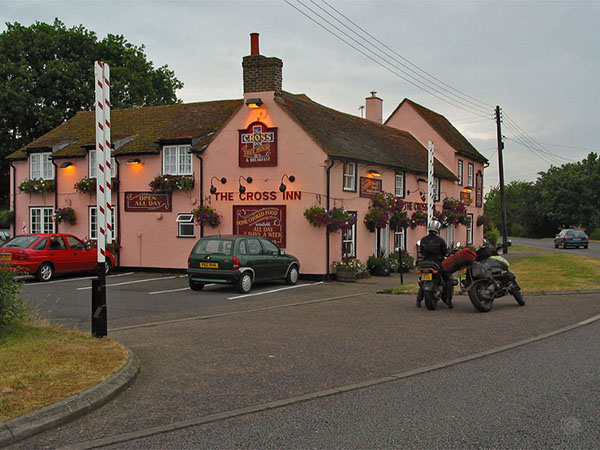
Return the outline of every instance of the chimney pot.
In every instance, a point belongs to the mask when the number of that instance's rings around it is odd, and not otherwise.
[[[250,34],[251,42],[251,55],[258,55],[260,54],[259,49],[259,33],[252,33]]]

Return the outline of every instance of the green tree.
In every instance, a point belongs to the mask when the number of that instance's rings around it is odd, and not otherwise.
[[[514,236],[541,236],[545,230],[541,230],[544,226],[539,219],[539,212],[536,203],[537,188],[533,182],[513,181],[505,186],[505,198],[508,234]],[[493,187],[486,196],[484,208],[485,213],[490,217],[492,223],[498,230],[502,230],[500,191],[499,187]]]
[[[28,27],[15,23],[6,23],[7,28],[0,36],[0,181],[0,207],[7,206],[8,192],[9,166],[5,156],[27,144],[70,118],[78,111],[92,109],[94,104],[94,61],[99,60],[109,64],[111,69],[111,103],[115,109],[177,103],[176,91],[184,86],[166,65],[155,69],[144,53],[144,46],[137,46],[127,42],[122,35],[110,35],[100,41],[94,32],[79,26],[68,28],[56,18],[52,25],[38,22]]]
[[[600,160],[597,154],[591,152],[585,159],[580,162],[565,164],[560,167],[552,167],[545,172],[540,172],[536,185],[539,195],[538,200],[540,210],[544,212],[544,218],[556,231],[561,228],[568,227],[583,227],[590,233],[600,226]]]

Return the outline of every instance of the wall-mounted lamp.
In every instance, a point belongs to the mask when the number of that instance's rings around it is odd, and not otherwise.
[[[423,178],[419,177],[418,179],[417,177],[417,182],[423,182],[427,183],[427,180]]]
[[[65,162],[61,163],[60,168],[66,168],[71,166],[74,164],[70,161]]]
[[[246,191],[246,187],[241,184],[243,178],[248,184],[252,183],[253,180],[252,177],[248,177],[240,176],[238,182],[239,180],[239,189],[238,189],[240,193],[244,193]]]
[[[141,160],[138,158],[132,158],[134,159],[129,159],[125,162],[130,165],[134,165],[143,164]]]
[[[420,188],[417,189],[412,191],[411,190],[407,190],[407,196],[411,194],[411,193],[418,192],[420,193],[420,198],[422,202],[425,202],[426,200],[426,194],[424,190]]]
[[[378,178],[382,177],[382,174],[378,171],[374,169],[370,169],[369,171],[368,169],[367,176],[369,178]]]
[[[220,178],[220,179],[214,176],[212,176],[211,181],[210,193],[213,194],[214,194],[217,192],[217,188],[214,186],[212,182],[213,180],[217,180],[224,184],[228,181],[227,180],[225,177]]]
[[[282,177],[281,182],[279,189],[282,193],[283,192],[287,189],[287,187],[284,183],[284,179],[287,177],[289,181],[293,183],[295,180],[295,176],[291,175],[289,176],[286,174],[285,173]]]
[[[261,98],[250,98],[246,100],[246,106],[250,108],[257,108],[263,105],[263,100],[262,102]]]

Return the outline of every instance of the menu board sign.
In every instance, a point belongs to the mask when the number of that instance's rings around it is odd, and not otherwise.
[[[277,128],[269,128],[264,124],[260,122],[254,122],[248,126],[246,130],[239,130],[239,167],[252,167],[273,166],[277,166]]]
[[[142,192],[125,192],[125,211],[132,212],[171,212],[171,199],[170,194],[166,193]]]
[[[233,206],[233,233],[251,236],[259,236],[268,238],[280,247],[285,249],[286,243],[286,206],[263,206],[253,205],[251,206]]]
[[[378,179],[368,178],[364,177],[360,177],[360,197],[367,197],[371,198],[382,192],[382,180]]]

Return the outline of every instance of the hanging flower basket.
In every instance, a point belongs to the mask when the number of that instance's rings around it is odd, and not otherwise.
[[[54,215],[54,219],[55,223],[59,224],[65,222],[71,225],[75,225],[76,221],[76,217],[74,209],[71,207],[65,207],[63,208],[58,208]]]
[[[177,190],[188,191],[192,189],[194,185],[194,179],[193,177],[165,174],[167,175],[159,175],[150,181],[149,186],[153,192],[167,193],[172,192]]]
[[[202,206],[192,211],[195,220],[198,225],[208,225],[213,228],[219,227],[221,216],[213,208],[206,206]]]
[[[453,198],[446,198],[443,202],[442,210],[441,213],[435,215],[444,227],[453,226],[459,224],[466,225],[468,222],[467,210],[465,204]]]
[[[422,212],[416,212],[412,215],[411,220],[411,228],[413,229],[419,226],[426,226],[427,224],[427,214]]]
[[[346,211],[342,208],[334,208],[329,211],[323,208],[317,206],[313,206],[304,211],[304,216],[311,225],[317,227],[326,226],[329,232],[334,232],[346,230],[353,226],[356,222],[356,216]]]
[[[383,207],[379,206],[371,206],[366,214],[365,213],[364,222],[367,227],[369,231],[373,232],[377,229],[381,229],[386,227],[389,223],[389,213]]]
[[[391,229],[395,231],[399,231],[407,228],[411,226],[412,222],[411,217],[410,219],[405,211],[396,211],[391,214],[389,222]]]
[[[31,179],[24,179],[20,184],[18,188],[22,192],[30,194],[39,193],[46,194],[44,193],[54,192],[55,188],[55,180]]]
[[[476,224],[479,228],[479,226],[489,227],[491,224],[491,220],[490,216],[484,213],[483,215],[478,216]]]

